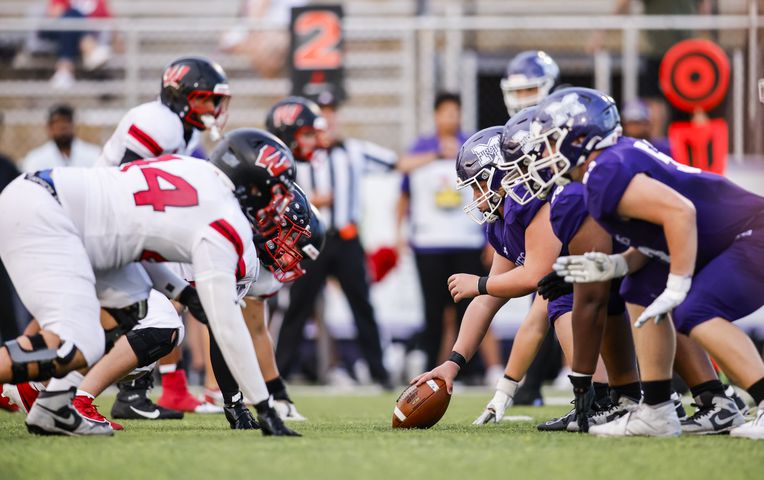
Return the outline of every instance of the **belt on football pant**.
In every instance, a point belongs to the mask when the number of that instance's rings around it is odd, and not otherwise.
[[[37,184],[42,187],[51,194],[56,201],[61,204],[60,200],[57,194],[54,183],[51,176],[51,169],[46,169],[31,173],[26,173],[24,177],[25,179]]]

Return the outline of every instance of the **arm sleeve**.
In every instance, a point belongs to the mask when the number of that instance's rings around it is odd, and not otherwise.
[[[231,245],[225,245],[221,236],[221,242],[205,238],[198,242],[193,252],[193,262],[196,286],[203,308],[207,315],[210,328],[223,354],[225,360],[245,396],[257,403],[266,400],[269,396],[256,356],[255,350],[238,304],[235,275],[237,255]]]
[[[143,267],[149,276],[155,289],[171,300],[175,300],[181,292],[189,283],[178,275],[165,265],[161,263],[149,262],[142,262]]]

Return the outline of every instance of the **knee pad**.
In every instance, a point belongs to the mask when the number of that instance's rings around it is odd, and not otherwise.
[[[138,360],[138,367],[146,366],[158,360],[169,353],[175,347],[179,337],[177,328],[144,328],[127,332],[126,337]]]
[[[48,348],[40,333],[28,337],[32,346],[32,350],[26,350],[15,340],[6,341],[5,346],[12,362],[12,378],[11,382],[15,384],[30,381],[44,381],[56,376],[56,367],[66,367],[73,359],[78,350],[72,342],[68,341],[63,342],[59,348]],[[38,371],[36,375],[31,375],[28,366],[37,364]]]

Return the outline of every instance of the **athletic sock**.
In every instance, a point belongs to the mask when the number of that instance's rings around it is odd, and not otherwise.
[[[517,380],[510,376],[506,374],[504,374],[504,378],[513,382],[518,383],[519,383],[519,380]]]
[[[644,393],[644,403],[652,406],[661,404],[670,401],[671,397],[671,380],[642,381],[642,386]]]
[[[84,396],[92,400],[96,397],[95,396],[83,390],[77,389],[76,394],[76,396]]]
[[[608,392],[608,384],[600,382],[593,382],[593,386],[595,394],[595,402],[599,403],[603,400],[609,397]]]
[[[615,394],[615,401],[622,396],[627,397],[638,402],[641,398],[642,394],[640,382],[634,382],[628,384],[617,386],[612,386],[612,390]]]
[[[722,383],[717,379],[715,379],[690,387],[690,390],[693,397],[696,398],[701,394],[706,392],[710,392],[715,396],[721,395],[725,395],[725,389]]]
[[[761,406],[764,401],[764,379],[763,377],[745,390],[750,394],[754,401],[757,405]]]
[[[291,403],[291,400],[287,392],[285,383],[284,383],[282,378],[280,376],[265,382],[269,394],[273,396],[274,400],[283,400],[287,401]]]

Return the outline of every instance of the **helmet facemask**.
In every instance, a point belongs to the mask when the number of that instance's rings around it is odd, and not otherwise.
[[[267,267],[279,282],[286,283],[293,281],[302,276],[306,271],[299,265],[304,257],[300,245],[312,236],[310,231],[297,225],[290,220],[285,218],[273,237],[269,238],[265,243],[264,248],[269,258],[265,263]]]
[[[515,115],[523,109],[528,107],[535,106],[548,96],[555,84],[555,78],[545,77],[529,78],[521,74],[513,74],[508,77],[501,80],[500,85],[503,95],[505,105],[510,116]],[[536,94],[523,95],[519,94],[520,91],[536,88]]]
[[[209,129],[214,141],[220,139],[224,128],[228,118],[228,109],[230,101],[230,91],[227,84],[217,84],[213,91],[197,90],[190,92],[187,97],[188,106],[188,110],[183,118],[184,122],[200,130],[205,130]],[[211,112],[206,109],[193,108],[191,103],[205,103],[210,99],[212,99],[214,107]]]
[[[261,202],[249,200],[245,204],[243,209],[245,214],[257,232],[262,237],[268,237],[273,235],[278,228],[288,207],[290,202],[294,199],[294,195],[283,184],[279,183],[271,186],[270,199],[264,207],[261,207]]]
[[[469,188],[473,191],[473,200],[463,208],[464,212],[476,223],[479,225],[486,223],[493,223],[498,220],[498,216],[496,212],[501,205],[504,197],[502,193],[493,190],[494,177],[498,171],[495,167],[488,167],[480,170],[477,174],[467,180],[457,179],[457,190]],[[482,205],[487,205],[488,209],[480,210]],[[479,193],[476,198],[474,194],[476,189]]]

